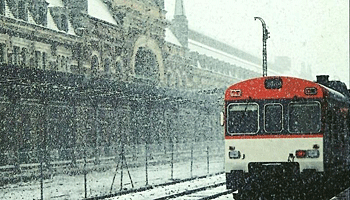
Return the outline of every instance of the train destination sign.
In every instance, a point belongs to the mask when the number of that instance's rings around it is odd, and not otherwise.
[[[278,89],[282,88],[283,83],[281,78],[268,78],[270,79],[266,79],[265,82],[265,88],[268,89]]]

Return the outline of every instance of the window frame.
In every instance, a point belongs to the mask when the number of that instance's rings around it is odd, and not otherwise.
[[[258,132],[259,134],[260,128],[260,105],[256,102],[251,102],[243,103],[233,102],[228,104],[226,110],[226,129],[227,135],[257,135]],[[238,105],[236,104],[251,105],[256,105],[257,107],[257,128],[256,132],[239,133],[235,133],[229,132],[229,126],[228,122],[229,116],[229,109],[231,105],[234,105],[232,104]]]
[[[284,107],[283,107],[282,103],[268,103],[264,104],[264,111],[263,109],[264,115],[263,124],[265,134],[266,133],[281,133],[283,131],[284,127],[284,110],[283,112]],[[280,105],[281,107],[281,127],[280,131],[267,131],[266,128],[266,107],[270,105]]]
[[[288,105],[288,122],[287,120],[288,128],[288,132],[291,134],[304,134],[313,133],[317,133],[321,132],[322,126],[322,107],[320,102],[318,101],[307,101],[303,102],[289,102]],[[319,126],[317,131],[309,131],[307,132],[303,131],[299,132],[291,131],[290,128],[290,105],[293,104],[303,104],[307,105],[308,104],[312,104],[310,103],[314,103],[318,104],[319,108]]]

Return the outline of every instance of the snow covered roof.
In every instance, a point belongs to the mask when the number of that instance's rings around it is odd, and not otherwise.
[[[242,59],[227,53],[214,48],[201,43],[190,39],[188,41],[188,47],[190,51],[198,52],[199,54],[203,54],[207,56],[212,57],[217,59],[231,64],[234,65],[248,69],[258,73],[261,73],[261,66],[258,65]]]
[[[178,46],[182,46],[176,37],[169,28],[166,28],[165,31],[165,41],[176,45]]]
[[[45,0],[49,3],[48,7],[64,7],[64,5],[62,1],[63,0]]]
[[[57,26],[50,11],[48,11],[47,14],[47,26],[49,29],[57,31],[61,31],[62,32]],[[62,0],[47,0],[48,4],[49,3],[48,7],[64,7]],[[68,25],[68,29],[67,34],[74,35],[75,35],[74,29],[70,21],[70,20],[67,21]]]
[[[54,20],[50,12],[48,12],[47,15],[47,27],[50,29],[57,31],[59,31],[59,30],[55,22],[54,21]]]
[[[104,21],[108,22],[112,24],[117,25],[117,23],[110,12],[105,3],[104,3],[100,0],[88,0],[88,14],[91,16]]]
[[[14,17],[11,11],[10,10],[10,9],[7,5],[7,1],[3,1],[5,2],[5,16],[7,17],[14,18]]]

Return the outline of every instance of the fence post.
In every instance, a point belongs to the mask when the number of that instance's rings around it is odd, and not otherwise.
[[[173,174],[173,170],[174,158],[174,144],[172,139],[171,141],[171,180],[174,180]]]
[[[77,127],[76,116],[77,118],[76,110],[76,106],[74,102],[72,108],[73,112],[72,115],[70,119],[72,124],[72,129],[73,139],[74,143],[73,141],[74,146],[72,148],[71,156],[72,162],[72,166],[76,167],[77,165],[76,158],[77,160],[75,153],[76,155],[76,145],[77,131]]]
[[[84,170],[83,168],[84,174],[84,197],[87,198],[87,173],[86,166],[87,162],[86,153],[86,147],[84,144],[84,157],[83,155],[84,163]]]
[[[148,144],[146,140],[145,147],[145,163],[146,161],[145,165],[146,179],[146,187],[148,184]]]
[[[43,193],[43,177],[44,179],[43,174],[43,150],[44,149],[40,148],[40,180],[41,200],[45,199],[44,198]]]
[[[43,123],[39,123],[40,125],[41,132],[43,137],[41,138],[40,151],[40,176],[41,198],[41,200],[45,199],[44,198],[44,196],[43,189],[44,185],[43,180],[44,182],[43,165],[44,158],[47,165],[48,167],[49,165],[49,170],[51,171],[50,162],[50,153],[47,152],[49,152],[47,143],[48,131],[47,133],[49,125],[48,124],[49,120],[47,119],[48,115],[48,103],[45,98],[43,98],[41,99],[42,103],[42,107],[41,109],[42,113],[41,116],[43,121],[41,122]],[[54,173],[51,172],[50,174],[52,178],[52,175]]]
[[[193,176],[193,144],[192,142],[191,149],[191,166],[190,170],[191,174],[191,179]]]
[[[121,174],[120,189],[122,192],[123,188],[123,172],[124,158],[125,155],[123,154],[125,153],[124,150],[124,141],[122,144],[122,148],[121,152],[122,150],[122,155],[120,159],[121,159]]]
[[[95,152],[94,150],[95,158],[94,163],[95,165],[100,164],[100,147],[99,149],[100,143],[99,145],[101,138],[100,140],[99,125],[100,125],[99,122],[98,115],[99,117],[98,103],[94,101],[93,104],[94,102],[93,108],[94,106],[94,125],[95,125],[94,129],[94,133],[96,138],[95,145]]]
[[[207,146],[207,174],[209,174],[209,164],[210,166],[209,157],[209,146]]]

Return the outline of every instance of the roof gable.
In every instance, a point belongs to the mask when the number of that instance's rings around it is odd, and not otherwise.
[[[107,22],[112,24],[117,25],[118,24],[114,18],[113,17],[106,4],[104,3],[100,0],[88,0],[88,14],[93,17]]]

